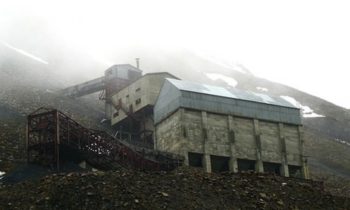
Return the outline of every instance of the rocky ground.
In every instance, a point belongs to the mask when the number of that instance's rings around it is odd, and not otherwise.
[[[295,209],[350,209],[350,198],[335,197],[324,191],[321,184],[317,182],[311,182],[265,174],[246,173],[236,174],[227,173],[219,174],[209,174],[197,169],[183,167],[172,172],[156,172],[148,173],[125,170],[106,172],[86,172],[49,175],[35,182],[25,182],[7,186],[3,186],[0,190],[0,209]]]

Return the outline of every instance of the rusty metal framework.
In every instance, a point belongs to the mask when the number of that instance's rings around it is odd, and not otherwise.
[[[111,136],[105,132],[86,128],[81,125],[63,113],[55,109],[41,108],[28,116],[27,133],[27,161],[37,163],[53,167],[59,170],[65,160],[84,160],[94,167],[102,169],[112,169],[118,167],[129,167],[144,170],[171,170],[183,164],[183,158],[172,154],[164,153],[144,148],[137,148],[129,145]]]

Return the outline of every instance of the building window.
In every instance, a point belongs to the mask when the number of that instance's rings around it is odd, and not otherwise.
[[[183,126],[182,129],[183,133],[183,137],[186,138],[187,136],[187,131],[185,126]]]
[[[253,160],[243,159],[237,159],[238,170],[239,172],[246,171],[255,171],[255,163],[257,163]]]
[[[141,98],[138,98],[135,102],[136,106],[137,105],[141,103]]]
[[[302,178],[302,168],[301,166],[289,165],[288,164],[289,175],[290,177],[301,178]]]
[[[128,105],[129,101],[129,95],[126,95],[126,102]]]
[[[134,91],[137,92],[138,92],[142,89],[140,88],[138,88]]]
[[[219,156],[211,155],[210,154],[211,168],[213,172],[220,172],[229,171],[229,163],[230,157]]]
[[[264,162],[263,163],[264,172],[272,173],[274,174],[281,175],[281,164],[278,163]]]
[[[203,163],[202,162],[203,158],[203,154],[199,153],[195,153],[189,152],[188,153],[189,166],[196,167],[203,167]]]
[[[115,118],[119,116],[119,112],[118,111],[114,113],[113,116]]]

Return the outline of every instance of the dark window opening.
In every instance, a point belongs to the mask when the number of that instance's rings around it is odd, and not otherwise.
[[[263,162],[263,164],[264,172],[273,173],[279,175],[281,175],[281,164],[268,162]]]
[[[119,116],[119,112],[118,111],[114,113],[113,116],[114,118]]]
[[[141,103],[141,98],[139,98],[135,101],[136,105],[137,105]]]
[[[255,171],[255,163],[257,163],[253,160],[243,159],[237,159],[238,169],[239,172],[246,171]]]
[[[212,155],[210,156],[212,172],[218,172],[229,171],[229,162],[230,158],[228,157],[220,156],[216,156]]]
[[[137,92],[141,90],[141,88],[138,88],[134,91]]]
[[[301,178],[302,178],[302,167],[300,166],[288,165],[289,175],[290,177]]]
[[[189,165],[189,166],[196,167],[203,167],[203,163],[202,162],[203,158],[203,154],[198,153],[194,153],[190,152],[188,153]]]

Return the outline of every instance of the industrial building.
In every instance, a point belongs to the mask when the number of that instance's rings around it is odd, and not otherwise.
[[[287,176],[306,176],[304,159],[300,110],[282,99],[270,97],[266,95],[237,90],[233,93],[224,88],[183,81],[176,79],[164,79],[175,77],[166,73],[155,73],[146,75],[123,89],[112,97],[112,101],[121,101],[129,110],[121,112],[121,108],[116,109],[111,119],[112,125],[122,125],[126,128],[125,120],[133,121],[133,134],[149,132],[146,143],[151,143],[155,150],[174,153],[185,157],[185,164],[192,166],[203,167],[207,172],[216,171],[234,171],[255,170],[261,172],[268,171]],[[141,120],[137,122],[136,117],[126,116],[130,112],[135,113]],[[118,127],[122,133],[123,127]],[[137,142],[134,137],[132,141]]]
[[[155,141],[155,149],[184,155],[186,165],[202,167],[208,172],[217,171],[234,171],[255,170],[259,172],[271,172],[286,176],[307,177],[306,167],[303,156],[303,143],[300,110],[282,99],[270,97],[266,95],[237,90],[233,93],[224,88],[171,79],[166,79],[154,108],[154,120],[156,132]]]
[[[111,97],[111,101],[115,108],[110,118],[111,120],[111,124],[116,131],[117,129],[117,136],[121,139],[125,139],[132,142],[130,143],[136,144],[153,149],[154,145],[154,132],[153,111],[153,107],[156,101],[162,86],[166,78],[177,78],[174,76],[165,72],[161,72],[157,73],[150,73],[145,75],[121,90]]]
[[[128,65],[116,65],[105,71],[105,77],[99,78],[95,85],[78,85],[64,90],[69,95],[81,95],[82,90],[103,90],[102,98],[106,100],[106,114],[115,132],[115,137],[129,144],[158,151],[183,156],[185,165],[203,168],[206,172],[229,171],[235,172],[251,170],[259,172],[271,172],[281,175],[308,178],[306,160],[303,155],[303,136],[300,110],[281,98],[236,89],[228,90],[222,87],[212,86],[193,82],[183,81],[168,72],[151,73],[143,75],[139,69]]]

